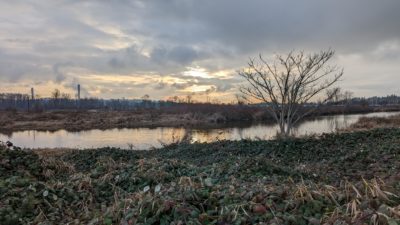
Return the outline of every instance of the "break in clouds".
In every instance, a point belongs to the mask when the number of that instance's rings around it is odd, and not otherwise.
[[[35,87],[41,96],[45,96],[56,87],[71,93],[79,82],[84,89],[86,96],[110,98],[135,98],[148,94],[155,99],[163,99],[171,96],[195,93],[199,96],[207,94],[224,101],[232,99],[242,81],[235,72],[245,66],[249,58],[261,53],[267,57],[277,53],[285,53],[291,50],[317,51],[329,48],[336,50],[335,64],[345,68],[345,74],[341,86],[359,96],[399,94],[400,70],[400,13],[400,0],[355,0],[351,1],[339,0],[322,1],[318,0],[256,0],[244,1],[222,0],[131,0],[112,1],[44,0],[17,0],[0,2],[0,92],[28,92],[30,87]]]

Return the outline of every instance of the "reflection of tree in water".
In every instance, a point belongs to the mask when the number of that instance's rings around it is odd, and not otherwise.
[[[355,118],[354,115],[335,115],[331,116],[325,116],[319,117],[312,119],[304,120],[293,129],[293,135],[298,136],[303,125],[304,126],[307,122],[311,123],[315,123],[311,125],[314,126],[306,130],[305,134],[309,134],[313,132],[335,132],[341,129],[348,127],[353,123]]]
[[[33,139],[35,142],[36,138],[36,132],[38,131],[32,130],[32,131],[28,131],[29,136],[31,132],[32,132]]]
[[[337,131],[340,129],[347,128],[352,122],[352,115],[342,115],[340,116],[332,116],[328,117],[328,123],[329,127],[332,132]]]
[[[353,117],[350,115],[344,115],[343,118],[343,123],[342,127],[349,127],[352,122],[351,118]]]
[[[184,129],[184,132],[180,139],[180,143],[192,143],[193,141],[193,133],[192,129]]]
[[[212,135],[213,130],[209,129],[205,129],[203,130],[190,130],[192,138],[192,142],[204,142],[204,139],[207,142],[209,142]]]
[[[236,129],[238,130],[238,135],[239,139],[244,139],[243,134],[243,128]]]
[[[231,139],[230,134],[232,134],[234,129],[236,129],[238,128],[225,128],[221,129],[207,129],[195,130],[193,133],[193,141],[213,142],[214,141],[224,140]],[[243,129],[238,129],[240,131]]]
[[[326,118],[327,120],[328,127],[331,132],[337,131],[337,130],[341,128],[339,118],[339,116],[330,116]]]
[[[186,130],[187,129],[179,128],[167,128],[162,127],[158,128],[160,131],[160,136],[157,140],[161,145],[165,145],[182,142],[183,137],[185,136]]]
[[[294,127],[293,128],[291,132],[291,135],[296,136],[307,135],[324,132],[334,132],[338,130],[340,128],[345,125],[342,121],[343,116],[339,116],[335,115],[337,116],[325,116],[317,117],[310,119],[306,119],[302,121]],[[347,121],[347,117],[346,119],[343,119],[343,121]]]

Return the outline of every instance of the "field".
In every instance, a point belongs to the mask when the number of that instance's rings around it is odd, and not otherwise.
[[[110,148],[79,151],[75,150],[43,150],[34,152],[21,150],[13,151],[0,149],[0,224],[180,224],[376,224],[400,224],[400,135],[400,129],[387,128],[294,139],[266,141],[222,141],[206,144],[173,144],[161,149],[149,151],[130,151]]]

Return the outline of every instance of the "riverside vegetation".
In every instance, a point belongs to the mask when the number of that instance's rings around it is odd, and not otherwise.
[[[48,151],[14,150],[0,149],[0,224],[188,224],[392,224],[400,224],[400,129],[390,128],[339,134],[327,134],[322,136],[270,141],[221,141],[213,143],[172,144],[161,149],[148,151],[132,151],[109,148],[88,150]]]

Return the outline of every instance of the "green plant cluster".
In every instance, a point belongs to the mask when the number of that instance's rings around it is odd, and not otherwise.
[[[329,134],[316,137],[267,141],[224,141],[206,144],[181,144],[150,151],[132,151],[109,148],[71,151],[61,154],[39,154],[29,150],[0,150],[0,224],[177,224],[332,224],[400,224],[400,129],[379,129],[370,131],[340,134]]]

